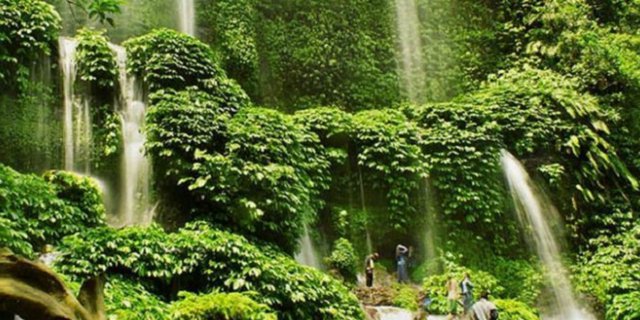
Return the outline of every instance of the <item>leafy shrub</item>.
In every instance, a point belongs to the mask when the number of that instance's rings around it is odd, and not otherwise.
[[[613,299],[607,311],[606,315],[606,319],[627,320],[640,319],[640,291],[633,292],[617,295]]]
[[[98,184],[92,178],[80,176],[74,173],[63,171],[49,171],[43,176],[44,180],[52,185],[57,197],[61,199],[71,206],[80,209],[73,220],[77,223],[83,224],[89,227],[98,226],[102,225],[105,218],[105,210]]]
[[[418,300],[418,291],[413,286],[408,285],[396,284],[394,290],[393,305],[397,307],[413,311],[417,311],[419,307]]]
[[[34,256],[33,247],[29,241],[29,236],[26,230],[19,230],[19,222],[5,218],[0,218],[0,244],[3,248],[7,248],[16,254],[28,257]]]
[[[88,228],[103,225],[104,211],[99,192],[95,183],[91,179],[64,172],[50,172],[45,175],[45,179],[32,175],[22,175],[5,166],[0,165],[0,218],[11,221],[4,229],[3,236],[9,236],[8,242],[12,248],[19,252],[27,255],[31,253],[24,241],[28,241],[33,249],[38,249],[45,244],[57,244],[64,236],[86,230]]]
[[[353,282],[357,280],[356,273],[357,275],[357,257],[354,249],[351,243],[346,238],[340,238],[334,242],[333,249],[330,256],[326,258],[326,264],[332,269],[337,271],[346,281]]]
[[[580,263],[575,266],[574,271],[576,275],[577,289],[583,293],[597,298],[600,303],[604,305],[606,309],[607,319],[619,319],[618,317],[627,316],[635,307],[634,302],[630,299],[636,295],[640,281],[637,276],[640,272],[640,227],[637,226],[624,234],[608,237],[602,237],[593,240],[591,244],[597,249],[593,252],[586,252],[581,258]]]
[[[498,300],[493,301],[498,309],[499,313],[499,318],[507,320],[539,320],[540,318],[537,313],[534,309],[519,301],[515,300],[502,300],[498,299]]]
[[[146,116],[146,127],[148,138],[146,145],[148,152],[153,156],[155,164],[161,173],[174,180],[174,185],[180,179],[189,173],[195,160],[195,151],[223,152],[226,141],[228,121],[232,114],[232,110],[226,110],[216,102],[213,96],[190,87],[186,91],[161,90],[151,95],[152,106]]]
[[[119,276],[113,276],[108,279],[104,289],[106,313],[109,319],[128,320],[155,320],[170,319],[167,315],[168,311],[168,305],[157,297],[149,292],[140,284],[131,281]]]
[[[505,289],[502,298],[518,300],[528,305],[535,305],[540,295],[543,284],[543,275],[533,262],[522,260],[511,260],[499,257],[494,257],[489,264],[490,271],[498,280],[500,284]]]
[[[183,299],[179,301],[175,302],[171,305],[171,318],[179,320],[216,320],[220,319],[231,320],[277,320],[276,314],[272,313],[268,306],[256,302],[246,295],[241,293],[215,293],[203,295],[196,295],[185,292],[180,294]]]
[[[217,289],[227,292],[255,291],[257,302],[268,304],[283,319],[364,319],[363,314],[355,297],[336,280],[316,270],[298,265],[289,257],[267,247],[259,248],[252,245],[242,237],[213,229],[202,223],[193,223],[176,233],[167,234],[157,227],[140,227],[117,230],[101,228],[67,237],[60,249],[64,253],[57,262],[58,269],[65,274],[83,278],[89,275],[101,273],[121,273],[137,279],[146,279],[159,284],[169,283],[174,279],[180,279],[179,283],[189,283],[189,290],[208,291]]]
[[[357,147],[357,156],[358,166],[362,168],[364,184],[379,190],[386,198],[386,211],[373,220],[379,221],[381,226],[386,226],[381,230],[388,229],[399,230],[408,226],[410,222],[414,222],[414,216],[417,212],[416,204],[410,201],[411,197],[419,188],[421,180],[427,176],[426,158],[420,148],[421,135],[418,127],[407,119],[401,112],[389,109],[358,112],[353,118],[353,125],[351,133],[351,139]]]
[[[83,28],[78,31],[76,38],[78,42],[76,49],[75,58],[77,62],[77,72],[80,79],[89,83],[96,84],[98,88],[105,89],[114,87],[118,72],[115,58],[112,51],[109,46],[108,39],[104,35],[104,31],[99,31]]]
[[[13,84],[15,80],[24,81],[28,79],[28,71],[27,64],[36,60],[39,54],[48,54],[52,45],[57,39],[61,19],[52,5],[40,0],[1,0],[0,5],[0,39],[0,82],[6,84]]]
[[[170,29],[157,29],[146,35],[128,40],[123,44],[128,51],[128,67],[133,73],[143,76],[144,81],[149,87],[152,92],[161,89],[171,89],[180,90],[192,86],[201,87],[205,80],[224,76],[224,71],[217,66],[217,62],[210,48],[205,44],[192,37]]]
[[[317,147],[318,139],[316,135],[306,131],[288,116],[273,110],[258,108],[243,108],[228,123],[227,142],[223,153],[195,152],[194,176],[183,178],[183,182],[189,185],[189,189],[207,202],[218,206],[219,211],[210,217],[248,235],[259,235],[260,239],[274,243],[287,252],[293,252],[297,246],[304,222],[311,220],[322,204],[319,193],[327,188],[327,172],[329,164],[325,157]]]

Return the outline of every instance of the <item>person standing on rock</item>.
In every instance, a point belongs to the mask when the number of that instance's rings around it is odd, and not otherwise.
[[[374,273],[374,266],[375,268],[374,262],[379,258],[379,254],[378,253],[374,253],[369,255],[368,255],[365,260],[365,266],[366,286],[368,287],[372,287],[373,285]]]
[[[448,306],[449,310],[448,319],[452,319],[457,316],[459,291],[458,290],[458,283],[453,275],[450,275],[447,281],[446,286],[447,292]]]
[[[398,244],[396,248],[397,273],[398,283],[408,283],[408,259],[409,249],[402,244]]]
[[[470,279],[469,273],[465,273],[464,278],[460,284],[463,302],[463,308],[465,317],[468,318],[474,303],[473,296],[473,290],[474,286]]]

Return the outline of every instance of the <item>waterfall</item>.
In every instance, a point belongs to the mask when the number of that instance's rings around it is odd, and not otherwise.
[[[425,213],[426,219],[426,223],[424,233],[424,243],[425,257],[427,261],[436,261],[437,254],[436,253],[436,227],[435,225],[436,221],[434,201],[432,198],[430,190],[430,183],[428,178],[424,178],[423,183],[423,194],[422,192],[423,209]]]
[[[303,236],[300,240],[301,251],[295,255],[295,260],[301,264],[309,266],[318,269],[322,269],[322,265],[318,256],[317,251],[313,243],[310,235],[308,230],[308,226],[306,224],[304,227],[304,232]]]
[[[146,140],[143,126],[145,117],[146,105],[142,83],[134,76],[129,74],[126,69],[127,55],[125,49],[119,46],[111,45],[112,49],[116,54],[116,59],[119,70],[119,76],[118,80],[120,95],[116,101],[122,119],[123,153],[120,172],[121,176],[119,198],[119,217],[121,225],[142,224],[149,224],[153,218],[153,211],[151,207],[150,197],[151,165],[144,151],[144,144]]]
[[[194,0],[177,0],[179,19],[179,31],[192,36],[195,36],[195,7]]]
[[[554,211],[553,206],[541,196],[533,182],[520,162],[507,151],[501,150],[501,164],[511,192],[517,211],[518,219],[524,229],[532,231],[532,242],[539,257],[545,268],[545,275],[552,291],[553,304],[550,316],[544,319],[583,320],[596,318],[582,310],[575,299],[567,273],[560,259],[560,249],[547,220]]]
[[[77,65],[75,60],[75,56],[77,41],[71,38],[61,37],[59,40],[60,67],[62,72],[64,118],[63,123],[64,151],[64,168],[65,170],[88,174],[91,168],[92,132],[92,126],[89,99],[83,94],[77,93],[75,89],[76,81]]]
[[[418,103],[425,101],[425,84],[426,78],[422,50],[422,43],[419,30],[420,23],[418,15],[418,10],[416,0],[395,0],[396,20],[396,26],[399,46],[398,51],[398,57],[401,81],[401,85],[411,102]]]

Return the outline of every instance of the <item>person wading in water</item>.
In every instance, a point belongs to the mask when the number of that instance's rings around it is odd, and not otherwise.
[[[373,262],[379,258],[379,254],[378,253],[374,253],[369,255],[368,255],[365,260],[365,264],[366,286],[368,287],[372,287],[373,285],[374,273],[374,268],[375,266]]]

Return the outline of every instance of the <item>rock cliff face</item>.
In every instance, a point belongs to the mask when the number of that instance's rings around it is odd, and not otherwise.
[[[105,320],[103,292],[104,280],[102,276],[89,279],[82,285],[79,296],[76,298],[57,275],[43,264],[37,263],[16,256],[5,250],[0,252],[0,313],[18,315],[22,318],[32,320],[58,320],[62,319],[71,320]]]

